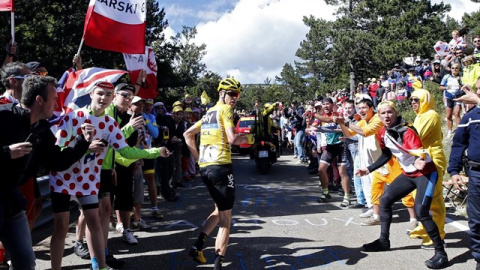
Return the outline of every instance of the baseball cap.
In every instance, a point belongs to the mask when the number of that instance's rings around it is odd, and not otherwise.
[[[125,91],[127,90],[133,92],[131,93],[135,93],[135,87],[133,85],[125,83],[122,83],[118,84],[115,88],[115,92],[121,91]]]
[[[145,102],[148,104],[153,104],[153,99],[145,99]]]
[[[95,82],[92,88],[92,92],[95,87],[99,87],[105,89],[114,90],[114,85],[112,83],[105,81],[98,81],[96,82]]]
[[[189,107],[187,107],[184,111],[184,112],[188,112],[193,113],[193,110]]]
[[[162,102],[156,102],[156,104],[155,102],[153,106],[156,107],[160,106],[164,106],[164,103]]]
[[[181,112],[183,112],[183,110],[181,106],[175,106],[172,111],[172,113]]]
[[[315,101],[314,107],[316,107],[320,106],[321,107],[323,105],[322,102],[317,101],[316,103]]]
[[[29,68],[30,71],[34,71],[36,68],[40,67],[40,63],[35,61],[31,61],[33,62],[29,62],[25,65]]]
[[[131,103],[133,104],[138,102],[140,101],[144,101],[146,100],[138,96],[134,96]]]
[[[173,103],[172,107],[177,107],[178,106],[183,107],[183,103],[181,101],[177,101]]]

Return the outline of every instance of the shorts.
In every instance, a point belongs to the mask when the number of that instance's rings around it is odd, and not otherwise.
[[[101,199],[106,197],[110,197],[110,195],[113,190],[113,179],[112,170],[101,170],[100,186],[99,189],[98,198]]]
[[[155,172],[154,159],[143,159],[143,162],[144,164],[142,168],[143,170],[143,174],[154,174]]]
[[[232,164],[227,164],[223,165],[212,165],[200,168],[202,179],[215,203],[220,211],[223,211],[232,209],[234,204],[235,198],[235,184],[234,177],[232,171]]]
[[[70,201],[73,200],[77,201],[83,210],[95,209],[99,207],[99,202],[98,197],[99,196],[95,195],[73,196],[69,194],[60,193],[56,192],[51,192],[51,200],[53,213],[69,212],[70,208]]]
[[[332,161],[336,158],[337,158],[337,162],[338,166],[346,165],[347,161],[347,156],[346,147],[344,143],[340,143],[342,144],[335,144],[327,145],[321,156],[320,161],[321,162],[330,165]]]
[[[461,106],[461,102],[455,101],[453,99],[445,98],[445,105],[446,107],[451,109],[455,107],[456,106]]]

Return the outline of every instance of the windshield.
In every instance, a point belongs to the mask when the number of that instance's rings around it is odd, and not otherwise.
[[[241,120],[239,124],[239,128],[243,128],[242,127],[244,128],[249,127],[247,128],[252,128],[252,127],[254,124],[254,120]]]

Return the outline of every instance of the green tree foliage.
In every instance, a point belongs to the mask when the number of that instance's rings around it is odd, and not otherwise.
[[[301,43],[296,55],[303,61],[295,62],[295,68],[285,65],[279,80],[302,90],[301,95],[306,95],[309,99],[313,93],[323,94],[328,90],[333,90],[348,87],[350,71],[357,82],[373,76],[377,76],[412,54],[431,57],[433,53],[432,46],[439,40],[450,40],[450,34],[443,19],[450,6],[443,4],[433,4],[428,0],[331,0],[326,2],[337,6],[337,19],[331,22],[312,17],[304,18],[304,22],[310,29],[305,40]],[[303,79],[303,88],[298,86]]]
[[[31,1],[16,1],[15,6],[15,38],[19,46],[19,52],[17,60],[23,62],[38,61],[45,65],[52,76],[58,77],[71,65],[73,57],[78,49],[82,38],[85,16],[89,1],[81,0],[62,1],[46,0],[33,0]],[[125,68],[122,53],[102,51],[84,45],[81,51],[84,67]],[[158,2],[151,0],[147,0],[147,24],[146,41],[148,45],[155,40],[164,40],[162,32],[168,25],[164,11],[159,9]],[[0,42],[6,44],[10,39],[10,27],[1,27],[0,32]],[[0,21],[2,26],[10,25],[10,12],[1,12]]]

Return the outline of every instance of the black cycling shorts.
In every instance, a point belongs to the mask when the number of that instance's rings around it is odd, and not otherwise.
[[[142,168],[143,172],[143,174],[154,174],[155,172],[154,159],[143,159],[143,164],[144,164]]]
[[[210,194],[217,206],[220,211],[223,211],[232,209],[234,204],[235,198],[235,183],[231,164],[227,164],[225,165],[211,165],[200,169],[201,176],[203,181],[207,187]]]
[[[344,165],[346,165],[347,160],[347,156],[346,147],[344,143],[339,143],[341,144],[337,144],[327,145],[325,151],[323,152],[321,157],[320,162],[330,165],[333,160],[337,157],[337,163],[339,166]]]
[[[110,195],[113,190],[113,179],[112,170],[101,170],[100,185],[98,195],[99,199],[101,199],[105,197],[110,197]]]
[[[70,202],[72,199],[78,202],[82,209],[85,210],[94,209],[99,207],[98,199],[97,195],[74,196],[67,194],[55,192],[51,192],[51,200],[53,213],[57,213],[68,212],[70,211]]]

